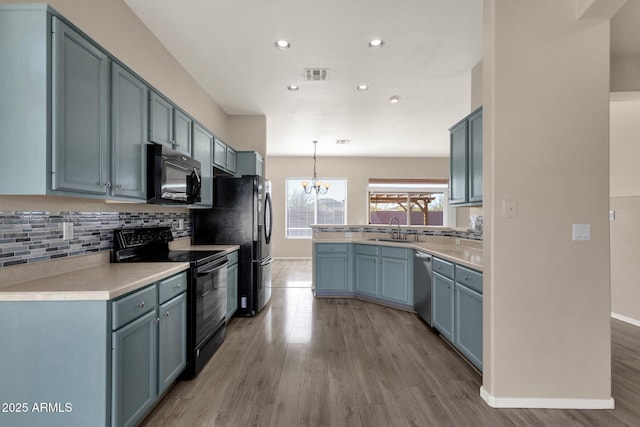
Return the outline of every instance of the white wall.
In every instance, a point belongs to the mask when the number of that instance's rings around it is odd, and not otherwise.
[[[609,238],[608,208],[609,192],[609,21],[605,19],[576,19],[576,0],[541,0],[534,2],[484,0],[483,100],[484,118],[484,370],[482,394],[492,406],[607,407],[611,405]],[[572,242],[572,224],[591,224],[591,241]],[[503,217],[504,200],[517,201],[517,219]]]
[[[640,245],[640,173],[638,169],[638,159],[640,159],[640,119],[640,92],[617,92],[611,94],[610,113],[611,126],[610,131],[610,209],[615,212],[615,220],[610,222],[611,249],[611,310],[615,317],[621,316],[627,320],[633,320],[640,325],[640,281],[636,272]]]
[[[346,178],[348,195],[347,204],[347,224],[366,224],[368,204],[367,186],[369,178],[432,178],[449,179],[449,158],[390,158],[368,157],[318,157],[317,170],[320,178]],[[307,239],[285,239],[285,221],[286,197],[285,182],[286,178],[310,178],[313,171],[313,157],[279,157],[269,156],[267,177],[272,181],[272,195],[274,211],[274,231],[272,243],[272,255],[277,258],[311,258],[311,241]]]

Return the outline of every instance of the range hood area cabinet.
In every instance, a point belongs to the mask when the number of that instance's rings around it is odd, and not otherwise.
[[[193,120],[185,113],[165,98],[150,90],[149,101],[150,116],[149,141],[152,142],[165,145],[172,149],[191,156],[192,133]]]
[[[454,206],[482,206],[483,194],[482,151],[482,106],[450,128],[450,182],[449,203]]]

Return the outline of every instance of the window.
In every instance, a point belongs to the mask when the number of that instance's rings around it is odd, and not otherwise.
[[[387,224],[396,216],[402,225],[422,225],[441,226],[446,224],[447,198],[448,181],[444,180],[389,180],[369,179],[369,224]]]
[[[306,194],[301,184],[302,181],[308,181],[308,179],[286,179],[287,202],[286,217],[286,238],[312,238],[311,224],[346,224],[346,179],[324,179],[323,182],[331,184],[327,194]]]

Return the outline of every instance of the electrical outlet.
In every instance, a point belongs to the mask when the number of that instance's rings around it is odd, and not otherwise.
[[[183,231],[184,229],[184,219],[180,218],[179,221],[178,225],[178,229],[179,231]]]

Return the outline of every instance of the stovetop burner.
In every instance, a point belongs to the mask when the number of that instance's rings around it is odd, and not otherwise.
[[[170,227],[148,227],[144,228],[115,229],[114,233],[114,258],[115,262],[188,262],[195,266],[199,266],[225,256],[225,251],[221,250],[209,251],[175,250],[169,250],[168,243],[173,240],[172,232]]]

